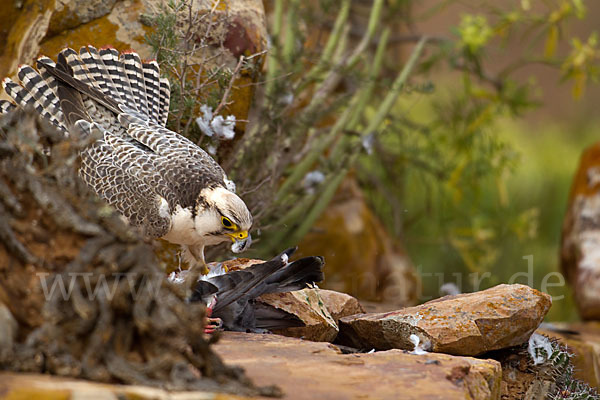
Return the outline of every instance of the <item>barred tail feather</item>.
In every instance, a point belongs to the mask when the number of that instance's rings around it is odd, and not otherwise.
[[[13,103],[7,100],[0,100],[0,114],[4,114],[17,108],[17,106]]]
[[[64,57],[67,63],[71,68],[74,78],[84,83],[94,87],[100,91],[100,88],[96,81],[91,76],[85,64],[81,59],[78,53],[74,50],[70,48],[65,48],[60,52],[60,56]]]
[[[5,91],[15,102],[19,106],[23,108],[30,107],[34,108],[41,116],[47,119],[59,129],[64,130],[64,128],[49,111],[45,109],[41,103],[25,88],[17,83],[13,82],[10,78],[5,78],[2,83]]]
[[[97,123],[105,129],[113,130],[115,123],[119,124],[117,117],[122,114],[130,115],[135,120],[141,123],[164,127],[167,120],[170,101],[170,88],[168,80],[161,77],[157,61],[142,62],[138,54],[130,50],[121,54],[115,49],[107,47],[97,50],[94,46],[81,47],[78,52],[67,47],[60,52],[56,63],[47,57],[40,57],[37,62],[37,70],[27,65],[20,67],[19,74],[20,84],[6,78],[3,84],[5,90],[19,107],[32,106],[45,118],[65,132],[74,128],[78,132],[82,131],[80,126],[75,128],[75,123],[80,120]],[[0,112],[6,112],[16,105],[10,102],[0,102]],[[127,126],[122,125],[116,129],[126,130]]]
[[[57,88],[58,84],[52,75],[47,71],[46,66],[53,68],[57,67],[56,66],[55,62],[47,56],[40,56],[37,60],[36,65],[37,69],[42,77],[47,83],[50,88],[56,93]]]
[[[151,62],[143,64],[144,81],[148,98],[148,105],[150,116],[153,116],[154,119],[158,121],[160,113],[160,76],[158,63],[155,61],[151,61]]]
[[[47,113],[42,112],[43,117],[49,115],[48,119],[54,124],[64,130],[66,130],[63,114],[60,108],[59,100],[55,92],[44,79],[41,74],[36,71],[31,67],[27,65],[24,65],[19,68],[18,76],[23,86],[43,108]]]
[[[91,75],[96,81],[104,94],[113,98],[117,101],[122,101],[122,100],[116,86],[111,77],[106,66],[105,65],[100,54],[96,48],[92,46],[87,46],[87,48],[82,48],[80,51],[80,57],[86,65]]]
[[[127,77],[123,64],[119,58],[119,52],[113,48],[108,47],[100,50],[100,54],[110,76],[115,85],[117,90],[119,93],[124,105],[131,110],[138,111],[134,98],[129,80]]]
[[[157,121],[160,125],[165,126],[167,121],[170,104],[170,85],[168,79],[164,78],[160,78],[160,99],[158,120]]]
[[[138,55],[132,51],[122,53],[120,59],[124,67],[124,70],[129,81],[132,92],[134,96],[134,100],[138,109],[143,116],[148,117],[149,115],[148,105],[146,91],[144,81],[142,65],[141,61]]]

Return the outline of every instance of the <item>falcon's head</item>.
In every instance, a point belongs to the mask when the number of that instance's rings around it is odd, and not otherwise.
[[[251,243],[251,237],[249,233],[253,221],[249,210],[241,198],[231,191],[219,186],[219,187],[203,189],[200,193],[196,208],[196,215],[194,221],[195,231],[206,239],[205,244],[211,245],[231,240],[233,244],[231,248],[233,252],[240,252],[248,248]]]

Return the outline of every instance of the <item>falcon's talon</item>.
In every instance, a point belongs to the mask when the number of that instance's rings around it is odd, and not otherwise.
[[[200,272],[202,275],[206,275],[209,274],[210,270],[210,267],[205,263],[203,263],[200,267]]]
[[[205,324],[204,333],[208,334],[212,334],[216,331],[223,330],[223,322],[221,318],[212,318],[208,317],[206,318],[205,319]]]

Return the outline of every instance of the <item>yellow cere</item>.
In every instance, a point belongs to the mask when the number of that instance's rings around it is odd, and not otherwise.
[[[243,240],[247,238],[248,236],[248,231],[246,230],[242,231],[239,231],[231,233],[227,233],[227,237],[228,235],[232,240],[234,242],[237,240]]]

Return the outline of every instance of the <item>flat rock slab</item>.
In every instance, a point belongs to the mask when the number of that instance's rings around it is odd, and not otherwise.
[[[364,354],[341,354],[336,346],[326,343],[318,343],[276,335],[224,332],[221,339],[213,348],[227,363],[242,366],[250,378],[258,385],[276,384],[282,388],[286,399],[310,400],[347,399],[498,399],[500,394],[501,367],[497,361],[430,353],[423,355],[414,355],[398,350],[393,350]]]
[[[519,345],[527,341],[534,330],[539,326],[551,305],[551,296],[524,285],[500,285],[483,291],[440,298],[418,306],[390,312],[371,314],[362,314],[341,318],[339,322],[340,332],[340,339],[343,343],[356,347],[383,350],[395,348],[413,350],[414,345],[409,336],[414,335],[419,337],[422,348],[429,351],[458,355],[474,356],[493,350]]]
[[[0,400],[37,399],[42,400],[118,400],[122,399],[151,400],[238,400],[251,398],[227,394],[196,391],[178,392],[170,392],[166,390],[145,386],[101,384],[89,381],[64,378],[56,376],[36,374],[21,374],[0,372]]]

